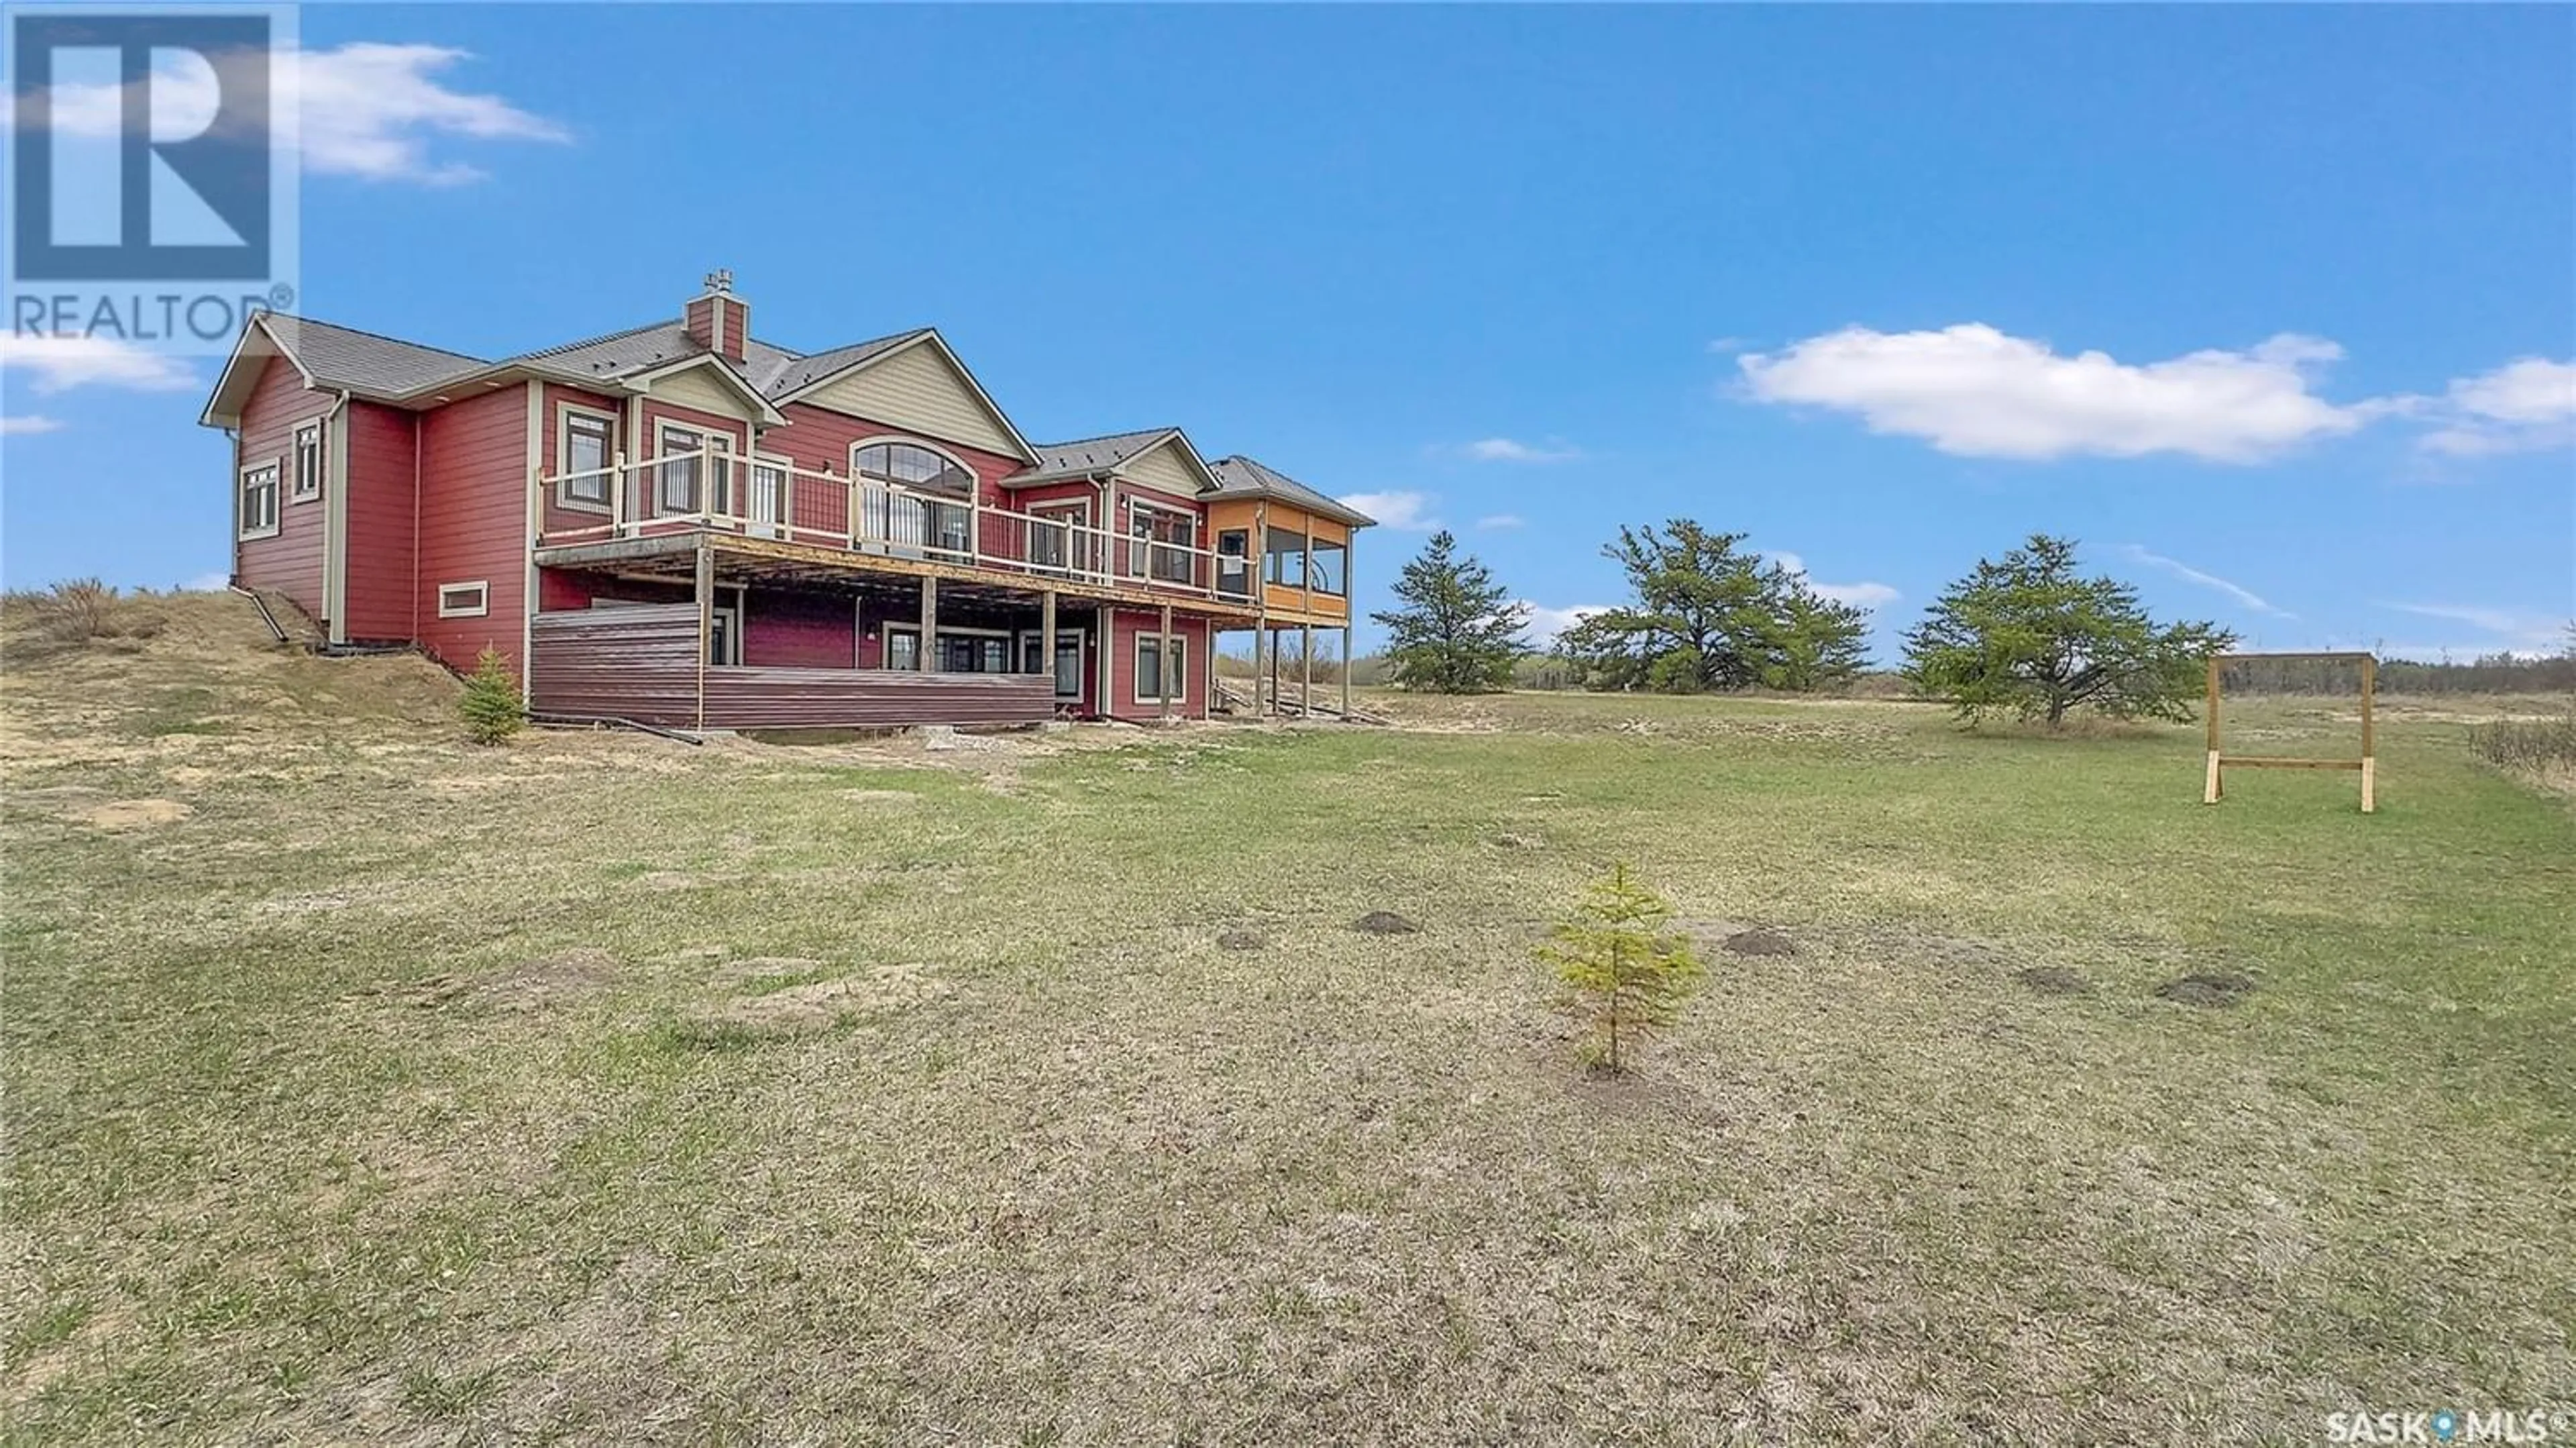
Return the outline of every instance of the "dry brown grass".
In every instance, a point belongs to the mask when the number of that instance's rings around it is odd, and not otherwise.
[[[449,678],[416,659],[328,662],[265,649],[239,600],[182,600],[140,653],[14,664],[0,707],[5,803],[6,1407],[20,1441],[2312,1442],[2331,1409],[2576,1399],[2574,963],[2559,925],[2576,822],[2468,762],[2454,723],[2392,724],[2380,816],[2353,813],[2345,780],[2257,779],[2203,810],[2195,737],[2030,743],[1957,734],[1939,711],[1884,705],[1502,698],[1420,716],[1423,730],[1078,730],[959,750],[536,733],[489,752],[462,743]],[[1675,899],[1716,962],[1707,988],[1629,1082],[1590,1081],[1529,944],[1614,848]],[[2240,977],[2254,989],[2197,1005],[2158,995],[2186,976]],[[158,799],[186,816],[111,830],[85,811]],[[2322,734],[2349,726],[2285,708],[2246,723]],[[1736,955],[1722,942],[1759,925],[1793,953]],[[1408,935],[1351,928],[1381,908],[1421,925]]]

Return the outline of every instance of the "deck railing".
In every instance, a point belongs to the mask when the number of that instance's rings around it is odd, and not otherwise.
[[[1251,598],[1257,579],[1249,560],[1201,548],[981,503],[972,497],[803,467],[767,457],[745,458],[717,447],[578,471],[540,474],[531,481],[540,498],[540,547],[629,539],[702,529],[828,547],[859,555],[943,562],[1013,575],[1239,600]]]

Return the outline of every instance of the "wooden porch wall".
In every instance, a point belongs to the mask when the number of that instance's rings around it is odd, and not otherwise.
[[[720,667],[705,670],[706,728],[869,728],[932,724],[987,726],[1036,724],[1051,718],[1055,706],[1050,675],[984,675],[790,667]],[[537,713],[574,718],[614,718],[681,728],[698,727],[697,609],[692,602],[539,613],[533,624],[532,706]]]

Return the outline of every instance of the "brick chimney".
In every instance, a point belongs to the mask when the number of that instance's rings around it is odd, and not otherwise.
[[[732,293],[732,273],[722,268],[705,276],[706,291],[688,303],[684,311],[684,329],[692,341],[737,363],[744,360],[748,333],[748,305]]]

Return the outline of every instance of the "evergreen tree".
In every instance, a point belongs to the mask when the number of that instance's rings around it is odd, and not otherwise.
[[[1469,693],[1510,688],[1514,663],[1529,651],[1521,636],[1529,618],[1527,605],[1508,601],[1508,593],[1473,556],[1456,557],[1454,536],[1445,530],[1433,534],[1421,555],[1405,565],[1393,591],[1403,607],[1371,615],[1393,635],[1386,653],[1391,678],[1402,687],[1432,692]]]
[[[1819,595],[1802,575],[1741,547],[1745,534],[1710,532],[1691,519],[1675,519],[1663,527],[1622,528],[1618,540],[1603,551],[1626,572],[1633,601],[1589,616],[1562,635],[1556,651],[1580,670],[1587,686],[1683,693],[1762,687],[1807,691],[1848,681],[1865,664],[1866,611]]]
[[[2083,706],[2114,718],[2192,719],[2190,701],[2202,690],[2206,658],[2233,645],[2235,635],[2206,620],[2158,626],[2143,609],[2134,587],[2107,576],[2079,577],[2073,541],[2036,533],[1998,562],[1981,559],[1972,575],[1952,583],[1906,640],[1906,674],[1917,691],[1953,702],[1964,720],[2000,709],[2059,728],[2069,710]]]
[[[527,717],[518,686],[499,653],[487,646],[479,655],[475,672],[467,678],[458,709],[470,736],[478,743],[495,745],[521,729]]]
[[[1607,877],[1591,885],[1573,917],[1551,930],[1551,943],[1536,948],[1537,957],[1555,967],[1601,1035],[1601,1063],[1612,1072],[1624,1071],[1631,1044],[1649,1028],[1669,1023],[1681,999],[1696,988],[1704,969],[1684,935],[1663,929],[1673,913],[1668,903],[1634,877],[1623,861]]]

